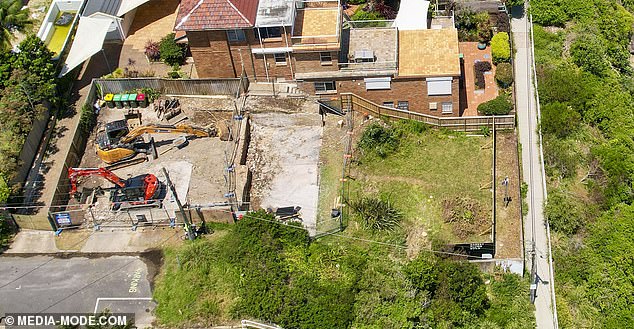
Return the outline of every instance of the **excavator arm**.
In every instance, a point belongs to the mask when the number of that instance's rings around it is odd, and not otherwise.
[[[141,126],[136,128],[132,130],[125,136],[121,140],[122,143],[129,143],[133,141],[138,137],[145,133],[184,133],[189,135],[193,135],[197,137],[210,137],[214,135],[216,130],[197,127],[184,124],[180,124],[178,125],[151,125]]]
[[[68,168],[68,175],[71,185],[70,195],[74,195],[77,191],[77,180],[81,177],[96,175],[104,178],[116,185],[122,188],[127,186],[126,185],[125,181],[106,168]]]

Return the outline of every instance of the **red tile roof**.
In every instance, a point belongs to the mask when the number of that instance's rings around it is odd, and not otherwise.
[[[246,28],[253,27],[255,22],[259,0],[182,0],[179,9],[175,25],[175,30],[189,31],[204,30]]]

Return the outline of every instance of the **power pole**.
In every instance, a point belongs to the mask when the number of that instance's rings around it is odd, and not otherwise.
[[[194,240],[195,238],[194,232],[192,230],[191,225],[177,194],[175,188],[170,179],[168,173],[164,167],[162,167],[162,172],[166,179],[167,185],[170,190],[172,193],[176,201],[178,207],[183,217],[184,222],[188,237],[189,240]]]

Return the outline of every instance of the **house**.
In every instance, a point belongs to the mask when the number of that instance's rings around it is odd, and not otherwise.
[[[458,46],[458,36],[451,17],[433,20],[428,19],[429,1],[415,0],[401,0],[401,9],[395,21],[367,22],[344,21],[339,1],[249,0],[183,0],[177,17],[175,29],[186,33],[199,78],[233,78],[244,74],[257,81],[292,81],[305,92],[327,98],[350,92],[382,105],[438,116],[460,116],[459,83],[461,75],[461,62]]]

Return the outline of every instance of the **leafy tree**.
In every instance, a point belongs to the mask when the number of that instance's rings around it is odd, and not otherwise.
[[[550,134],[554,134],[560,138],[564,138],[576,130],[580,124],[581,118],[580,114],[569,106],[565,104],[557,102],[553,102],[544,105],[541,109],[541,128],[543,133]]]
[[[597,80],[597,78],[586,72],[580,70],[572,65],[567,64],[563,64],[555,67],[550,67],[542,71],[538,78],[540,101],[542,105],[552,102],[556,102],[568,104],[583,115],[586,110],[590,107],[590,103],[597,91],[602,89],[601,85]]]
[[[510,61],[511,53],[508,33],[504,32],[500,32],[495,34],[491,40],[491,48],[493,60],[494,64]]]
[[[597,76],[605,76],[610,68],[610,65],[605,44],[600,37],[594,34],[587,33],[579,36],[572,42],[570,51],[573,62],[580,67]]]
[[[563,27],[566,21],[570,18],[564,9],[563,5],[564,1],[562,0],[533,0],[531,3],[531,13],[533,17],[534,22],[546,26],[558,26]]]
[[[547,201],[544,208],[544,213],[548,220],[550,226],[553,230],[567,235],[571,235],[577,232],[584,224],[584,216],[577,203],[570,199],[570,197],[558,190],[554,190],[549,192]]]
[[[499,86],[503,88],[507,88],[512,84],[513,80],[513,69],[511,63],[501,63],[496,66],[495,79]]]
[[[19,52],[16,55],[13,64],[14,69],[23,69],[38,77],[42,83],[54,83],[56,77],[55,64],[51,59],[55,55],[48,48],[41,39],[34,35],[30,35],[18,45]]]
[[[544,159],[547,176],[563,178],[572,177],[575,173],[580,161],[579,157],[571,141],[561,140],[553,136],[544,135]]]
[[[487,102],[483,103],[478,106],[478,112],[482,115],[505,115],[509,113],[514,108],[508,96],[504,94],[501,94],[494,99]]]
[[[184,49],[175,40],[175,33],[170,33],[161,39],[159,47],[160,57],[164,62],[171,66],[176,65],[181,65],[185,57]]]
[[[11,41],[13,38],[12,30],[23,32],[27,29],[26,28],[31,26],[32,24],[29,18],[29,12],[28,8],[23,8],[23,0],[0,0],[0,47],[4,50],[12,49]]]

